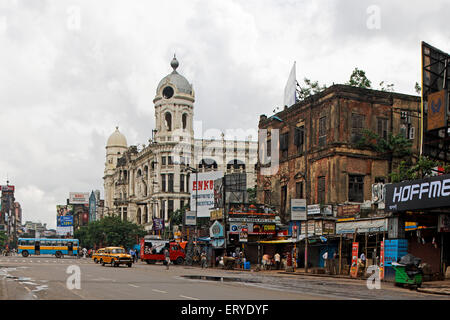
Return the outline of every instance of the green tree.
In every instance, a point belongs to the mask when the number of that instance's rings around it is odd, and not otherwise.
[[[417,163],[412,163],[411,159],[405,160],[400,162],[399,166],[394,171],[390,173],[390,179],[392,183],[395,183],[407,180],[421,179],[432,174],[433,172],[433,168],[438,166],[439,162],[435,160],[422,156],[420,156],[416,162]],[[445,167],[446,171],[448,172],[449,167]]]
[[[301,87],[298,83],[297,85],[299,89],[297,91],[299,100],[301,101],[304,100],[309,97],[326,89],[326,85],[321,85],[316,81],[312,81],[306,78],[304,78],[304,83],[306,83],[302,86]]]
[[[371,88],[371,82],[366,76],[365,71],[361,70],[356,67],[353,71],[348,82],[345,84],[352,86],[363,88]]]
[[[379,85],[380,86],[380,90],[382,91],[389,92],[393,92],[394,90],[394,84],[385,84],[384,80],[383,82],[382,80]]]
[[[144,236],[145,232],[142,226],[136,224],[129,221],[123,221],[119,216],[111,216],[109,217],[105,217],[101,220],[92,222],[87,225],[75,231],[74,237],[80,240],[80,245],[84,247],[93,247],[94,245],[101,246],[122,246],[126,248],[129,248],[136,244],[138,239]]]
[[[417,94],[421,95],[421,87],[417,81],[415,84],[415,87],[414,88]]]
[[[7,236],[6,232],[2,231],[0,231],[0,248],[4,248],[6,245],[8,237]]]

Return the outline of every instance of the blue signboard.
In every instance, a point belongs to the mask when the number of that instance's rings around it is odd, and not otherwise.
[[[58,218],[58,224],[56,225],[63,227],[73,226],[73,216],[61,216],[59,217]]]

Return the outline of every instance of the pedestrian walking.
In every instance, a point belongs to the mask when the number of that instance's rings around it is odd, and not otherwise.
[[[82,249],[83,255],[83,257],[86,258],[87,253],[87,249],[85,248]]]
[[[137,263],[139,259],[138,253],[139,255],[139,250],[135,249],[135,253],[134,257],[135,259],[135,263]]]
[[[277,252],[274,256],[276,267],[277,271],[278,270],[280,269],[281,257],[279,253]]]
[[[170,260],[170,254],[168,249],[165,249],[164,255],[165,254],[166,269],[169,270]]]
[[[202,269],[205,268],[207,268],[207,256],[205,251],[204,250],[201,254],[201,265]]]
[[[322,255],[322,257],[324,261],[324,268],[327,269],[328,265],[328,251],[324,251],[326,252]]]

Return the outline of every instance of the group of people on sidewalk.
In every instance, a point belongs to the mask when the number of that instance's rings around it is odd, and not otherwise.
[[[285,252],[282,257],[277,251],[272,258],[268,253],[264,254],[261,261],[263,271],[264,270],[270,270],[274,269],[278,270],[286,268],[288,264],[288,260],[290,256],[290,252]]]

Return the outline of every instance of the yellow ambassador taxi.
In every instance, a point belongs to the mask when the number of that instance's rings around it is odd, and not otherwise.
[[[101,256],[99,261],[103,267],[106,263],[111,264],[111,266],[117,267],[121,264],[125,264],[129,267],[132,267],[133,260],[132,259],[131,255],[130,255],[126,253],[124,248],[120,247],[106,247],[104,252]]]
[[[99,263],[100,261],[100,259],[103,255],[105,251],[105,248],[100,248],[102,249],[99,249],[95,252],[93,253],[92,258],[95,263]]]

